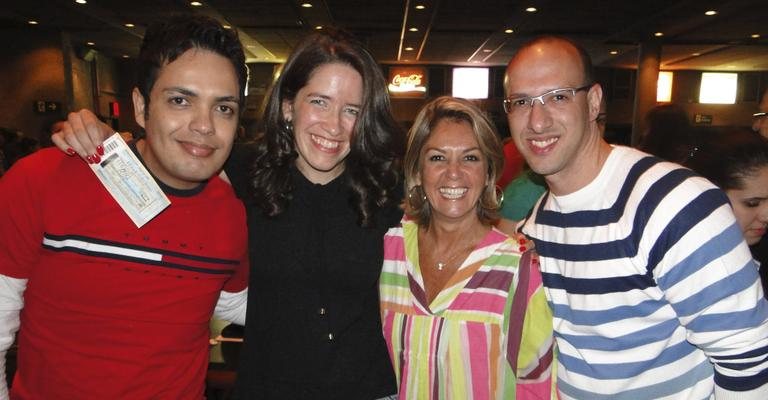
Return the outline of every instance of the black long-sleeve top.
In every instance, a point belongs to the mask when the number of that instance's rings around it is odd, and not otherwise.
[[[312,184],[295,167],[290,175],[294,186],[293,198],[285,211],[276,217],[267,217],[249,200],[248,191],[250,185],[248,152],[234,151],[226,170],[236,190],[247,206],[251,266],[244,349],[240,356],[241,366],[238,372],[237,399],[374,399],[396,393],[395,379],[381,330],[377,285],[383,259],[383,236],[389,227],[399,222],[402,212],[396,207],[380,210],[374,227],[363,228],[358,225],[356,212],[349,205],[349,190],[345,173],[326,185]]]

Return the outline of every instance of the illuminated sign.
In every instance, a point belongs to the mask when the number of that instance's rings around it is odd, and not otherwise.
[[[402,97],[424,97],[427,89],[427,78],[424,68],[414,67],[392,67],[389,71],[389,79],[388,90],[393,96]]]

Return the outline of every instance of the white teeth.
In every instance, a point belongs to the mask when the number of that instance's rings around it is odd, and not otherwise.
[[[330,149],[335,149],[339,147],[340,142],[328,140],[318,136],[312,135],[311,137],[313,141],[314,142],[319,145],[325,148]]]
[[[451,199],[456,199],[461,197],[469,190],[466,188],[440,188],[439,191],[444,197]]]
[[[537,147],[542,148],[546,147],[556,142],[559,139],[556,137],[555,137],[545,140],[531,140],[532,144]]]

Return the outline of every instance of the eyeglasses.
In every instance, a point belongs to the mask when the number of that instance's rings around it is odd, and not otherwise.
[[[538,96],[532,96],[509,98],[503,100],[503,105],[505,113],[516,113],[525,112],[531,109],[536,101],[542,104],[559,108],[565,107],[572,102],[577,92],[590,89],[595,84],[589,84],[584,86],[575,88],[558,88]]]
[[[755,113],[752,115],[753,119],[758,120],[756,119],[766,118],[764,117],[768,116],[768,112],[757,112],[759,113]]]

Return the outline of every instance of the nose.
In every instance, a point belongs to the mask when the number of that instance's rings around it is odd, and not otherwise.
[[[528,123],[530,129],[537,133],[542,133],[552,126],[552,117],[541,99],[534,99],[532,102]]]
[[[461,172],[461,167],[460,162],[453,160],[448,162],[447,167],[447,176],[450,178],[456,178],[460,176]]]
[[[764,204],[761,208],[761,209],[758,215],[758,220],[762,223],[768,225],[768,204]]]
[[[341,131],[341,115],[340,117],[341,110],[330,110],[325,116],[323,123],[323,129],[328,133],[333,136],[338,135]]]
[[[192,131],[202,135],[210,135],[214,133],[213,111],[206,107],[200,107],[196,110],[191,122],[190,127]]]

